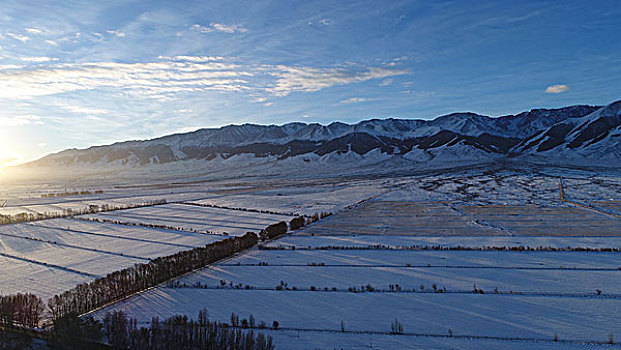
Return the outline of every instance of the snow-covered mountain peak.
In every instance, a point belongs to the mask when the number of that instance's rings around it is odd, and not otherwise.
[[[276,159],[280,161],[292,158],[303,157],[305,163],[318,159],[337,159],[350,162],[363,161],[365,157],[398,159],[399,163],[407,162],[422,163],[456,160],[460,162],[520,156],[541,155],[548,157],[567,157],[575,155],[592,159],[621,157],[619,141],[621,133],[621,100],[604,107],[588,106],[574,106],[557,109],[533,109],[527,112],[494,118],[473,113],[453,113],[430,120],[389,118],[365,120],[355,124],[336,122],[328,124],[294,122],[282,125],[270,125],[244,124],[205,129],[183,134],[176,134],[150,140],[125,142],[79,150],[69,150],[48,156],[30,165],[64,166],[77,165],[139,166],[188,160],[196,161],[201,160],[217,163],[227,159]]]

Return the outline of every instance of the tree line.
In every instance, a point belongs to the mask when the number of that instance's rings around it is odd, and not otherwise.
[[[157,258],[147,263],[137,264],[131,267],[111,273],[104,277],[96,280],[78,285],[74,288],[48,299],[48,307],[53,319],[57,319],[66,315],[73,314],[80,315],[107,304],[121,299],[139,291],[155,286],[168,280],[227,257],[253,246],[259,241],[256,234],[249,232],[243,236],[230,238],[168,256]]]
[[[11,215],[6,215],[0,214],[0,225],[12,224],[50,219],[58,218],[71,217],[77,215],[93,214],[93,213],[109,211],[129,209],[143,207],[166,204],[166,200],[157,200],[149,201],[137,204],[121,205],[113,205],[109,204],[97,205],[91,204],[81,209],[75,209],[69,208],[54,212],[39,212],[35,213],[29,212],[22,212]]]
[[[104,343],[115,349],[156,350],[196,349],[215,350],[219,349],[236,350],[274,350],[273,339],[261,333],[256,333],[252,330],[246,331],[224,323],[210,321],[207,309],[199,310],[197,321],[190,318],[186,315],[176,315],[161,321],[156,317],[145,325],[140,325],[136,318],[130,318],[122,311],[115,311],[111,313],[106,313],[102,321],[95,320],[91,317],[79,318],[72,315],[66,315],[54,321],[54,330],[51,337],[54,348],[61,349],[96,349],[105,348]]]
[[[17,293],[19,294],[4,296],[0,296],[0,325],[13,326],[21,326],[33,328],[38,326],[41,316],[45,310],[45,304],[41,298],[31,293]]]

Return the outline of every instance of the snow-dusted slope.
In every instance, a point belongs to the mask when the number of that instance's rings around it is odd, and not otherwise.
[[[575,106],[558,109],[537,109],[515,115],[494,118],[471,113],[454,113],[431,120],[387,119],[372,119],[353,124],[337,122],[326,125],[295,122],[279,126],[247,124],[227,126],[215,129],[203,129],[188,133],[171,135],[152,140],[124,142],[81,150],[73,149],[50,155],[28,166],[66,166],[70,165],[132,167],[186,160],[208,161],[215,166],[230,158],[244,159],[250,164],[301,157],[306,163],[318,159],[325,161],[335,160],[354,164],[395,158],[400,162],[459,162],[492,160],[508,156],[525,155],[544,155],[548,157],[592,158],[621,159],[619,148],[620,122],[619,112],[621,100],[605,107]]]
[[[621,101],[617,101],[581,118],[567,119],[541,131],[517,145],[513,151],[522,154],[536,154],[550,158],[556,158],[569,160],[581,158],[607,160],[621,160]]]

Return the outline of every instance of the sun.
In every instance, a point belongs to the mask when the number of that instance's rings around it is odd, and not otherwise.
[[[4,147],[0,146],[0,169],[19,164],[22,160],[22,156],[18,153],[10,150],[5,149]]]

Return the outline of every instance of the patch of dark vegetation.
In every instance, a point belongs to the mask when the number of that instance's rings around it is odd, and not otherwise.
[[[426,245],[396,246],[392,246],[377,244],[379,245],[357,246],[319,246],[315,247],[277,246],[258,245],[260,250],[381,250],[398,251],[402,250],[421,251],[496,251],[519,252],[541,251],[542,252],[621,252],[621,248],[611,247],[591,248],[593,247],[570,247],[538,246],[534,247],[528,246],[480,246],[476,247],[456,245],[458,246]]]
[[[240,211],[260,213],[267,214],[285,216],[299,216],[308,218],[311,216],[306,215],[302,215],[295,213],[285,213],[266,210],[252,209],[248,208],[234,207],[218,205],[198,203],[192,202],[180,202],[179,204],[195,206],[202,207],[213,208],[233,210]]]
[[[208,311],[204,309],[199,311],[197,320],[189,319],[187,315],[176,315],[164,320],[154,318],[146,325],[140,325],[136,319],[130,318],[122,311],[107,313],[101,322],[90,317],[80,318],[73,315],[66,315],[55,320],[51,340],[54,349],[80,350],[85,349],[121,349],[144,350],[199,349],[215,350],[219,349],[242,350],[274,350],[273,339],[261,333],[255,333],[252,329],[257,327],[253,316],[240,322],[238,316],[232,315],[232,324],[210,321]]]
[[[71,196],[90,195],[95,194],[102,194],[105,192],[102,190],[98,190],[94,191],[84,190],[86,191],[82,191],[64,192],[54,193],[42,194],[41,197],[42,198],[64,197]]]
[[[232,255],[255,245],[258,241],[256,234],[250,232],[243,236],[231,238],[211,243],[205,246],[163,257],[158,258],[144,264],[140,264],[115,272],[91,282],[81,284],[70,290],[49,299],[48,307],[54,320],[69,314],[83,314],[107,304],[124,298],[132,294],[159,284],[176,277]]]
[[[135,226],[151,228],[158,229],[164,229],[168,230],[188,232],[204,234],[218,234],[212,232],[208,230],[196,230],[196,229],[179,226],[174,226],[157,224],[138,222],[129,222],[125,221],[102,218],[82,217],[76,217],[76,219],[89,222],[104,223],[108,223],[117,225],[130,226]],[[221,235],[229,235],[226,232]]]
[[[109,205],[111,204],[95,205],[92,204],[82,209],[75,210],[70,208],[55,212],[33,213],[26,213],[24,212],[12,215],[4,215],[0,214],[0,225],[12,224],[58,218],[72,217],[77,215],[92,214],[100,212],[131,209],[136,208],[152,206],[166,204],[166,200],[157,200],[153,201],[149,201],[138,204],[122,205]]]
[[[261,231],[260,234],[261,240],[265,241],[268,240],[276,238],[283,235],[287,232],[288,227],[286,223],[284,222],[280,222],[275,224],[270,225]]]

